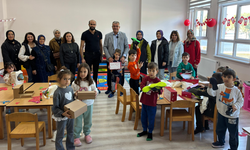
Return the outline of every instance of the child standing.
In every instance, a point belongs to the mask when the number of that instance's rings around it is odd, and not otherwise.
[[[137,47],[137,51],[133,50],[130,50],[129,53],[129,59],[128,68],[130,72],[130,78],[129,83],[131,88],[139,95],[138,87],[139,87],[140,70],[143,65],[143,62],[138,63],[139,57],[140,59],[141,52],[138,46]]]
[[[146,93],[142,93],[141,99],[140,101],[142,104],[141,117],[141,121],[143,129],[143,132],[137,134],[137,137],[140,137],[144,135],[148,135],[146,140],[149,141],[150,141],[153,139],[152,134],[152,132],[154,128],[154,124],[157,107],[156,106],[158,95],[162,93],[162,90],[154,91],[150,90],[150,91]],[[148,84],[156,83],[160,82],[160,79],[156,77],[156,76],[158,72],[158,66],[156,63],[152,62],[148,64],[148,76],[144,77],[141,83],[140,88],[143,89],[144,87],[150,85]],[[147,130],[148,128],[148,132]]]
[[[89,135],[91,131],[90,129],[92,125],[92,120],[93,106],[94,100],[92,99],[83,100],[83,102],[87,104],[87,111],[75,119],[74,128],[74,145],[78,147],[79,145],[80,147],[82,143],[80,141],[80,134],[82,130],[85,135],[85,140],[87,144],[90,144],[92,141],[92,139],[90,135]],[[95,91],[95,95],[97,95],[97,90],[96,85],[94,81],[91,77],[91,71],[89,66],[87,63],[83,63],[79,66],[78,70],[77,79],[72,83],[72,87],[76,95],[78,91]],[[84,119],[84,127],[82,124],[82,119]]]
[[[194,79],[195,77],[195,71],[192,65],[188,62],[190,58],[190,55],[186,52],[185,51],[182,55],[182,61],[179,65],[177,69],[177,75],[176,73],[177,78],[182,79],[183,79],[181,75],[179,74],[183,72],[185,73],[185,71],[192,71],[192,75],[191,79]]]
[[[71,119],[71,117],[68,113],[68,110],[64,112],[64,106],[69,103],[73,101],[73,91],[72,87],[69,86],[71,82],[72,73],[67,69],[63,66],[62,68],[58,74],[58,75],[57,79],[59,84],[58,87],[54,93],[53,98],[53,104],[52,111],[54,115],[52,117],[56,122],[57,120],[57,132],[55,144],[56,150],[64,150],[63,143],[62,145],[62,140],[64,136],[64,131],[66,125],[67,128],[67,133],[66,146],[67,150],[75,150],[73,133],[74,127],[74,119]]]
[[[6,62],[8,63],[5,63],[3,77],[5,83],[9,85],[13,84],[12,83],[11,78],[11,72],[13,72],[15,67],[14,63],[10,62]]]
[[[218,113],[218,120],[217,124],[216,131],[218,137],[218,141],[213,143],[212,142],[212,147],[216,148],[220,148],[224,147],[226,130],[228,129],[229,133],[229,143],[231,150],[237,150],[238,146],[238,123],[239,119],[240,109],[243,105],[243,99],[242,95],[240,91],[237,87],[234,86],[234,81],[236,80],[236,76],[235,71],[231,69],[228,69],[222,73],[222,78],[224,83],[218,85],[218,90],[213,90],[211,84],[209,84],[209,88],[207,90],[208,94],[212,96],[216,96],[216,102]]]
[[[121,79],[123,76],[122,71],[123,67],[124,69],[125,63],[122,63],[120,60],[121,51],[120,49],[116,49],[114,55],[114,61],[112,62],[121,62],[121,68],[118,70],[111,70],[111,75],[112,73],[111,80],[111,88],[112,92],[108,95],[109,98],[113,97],[115,92],[115,86],[117,78],[119,78],[118,81],[119,79],[119,84],[121,84]]]

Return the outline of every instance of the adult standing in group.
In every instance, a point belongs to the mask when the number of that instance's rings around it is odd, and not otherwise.
[[[143,31],[139,30],[136,33],[136,38],[141,42],[138,44],[138,48],[139,47],[141,51],[141,55],[139,61],[137,62],[143,62],[144,64],[141,69],[140,72],[144,74],[147,74],[147,66],[151,61],[151,51],[150,47],[148,43],[143,37]],[[136,49],[135,43],[134,41],[131,45],[130,49],[133,50],[131,49]]]
[[[154,63],[158,64],[159,71],[157,75],[157,78],[158,76],[160,80],[164,80],[164,71],[166,67],[167,69],[168,62],[169,48],[169,44],[166,38],[163,37],[163,32],[162,30],[158,30],[156,33],[157,40],[152,41],[151,48],[151,62],[156,62]]]
[[[189,63],[192,64],[193,67],[195,71],[196,76],[197,78],[197,73],[198,63],[199,65],[201,55],[200,50],[200,44],[198,40],[197,42],[196,36],[195,38],[194,33],[192,29],[189,29],[187,32],[187,38],[184,43],[184,52],[190,53],[189,54],[190,56]]]
[[[35,57],[31,55],[32,50],[35,46],[36,48],[37,41],[36,43],[35,36],[32,32],[27,32],[29,33],[26,33],[24,40],[22,44],[22,46],[19,52],[18,57],[22,62],[23,63],[23,67],[26,69],[28,76],[28,82],[33,82],[33,75],[31,65],[31,61],[36,58]]]
[[[53,32],[54,36],[54,38],[50,40],[49,45],[51,51],[52,51],[54,59],[55,59],[57,64],[57,68],[59,69],[61,68],[60,55],[60,47],[63,42],[62,43],[63,39],[61,36],[61,31],[57,29],[56,28]]]
[[[121,56],[120,61],[123,63],[125,63],[125,59],[126,59],[129,48],[127,38],[125,33],[119,31],[120,27],[120,23],[117,21],[113,21],[112,26],[113,32],[111,32],[105,35],[104,46],[104,51],[108,62],[107,63],[107,77],[108,89],[105,93],[105,94],[109,94],[111,91],[111,72],[108,68],[109,64],[109,62],[113,62],[113,56],[116,48],[121,50]],[[124,75],[121,79],[121,83],[123,87],[124,81]],[[124,67],[122,70],[122,74],[124,74]]]
[[[18,56],[21,46],[21,44],[17,41],[13,38],[15,38],[15,34],[14,31],[10,30],[9,29],[6,33],[6,39],[4,43],[3,43],[1,47],[2,51],[2,55],[4,64],[6,64],[8,62],[12,62],[15,66],[15,70],[21,70],[21,66]]]
[[[31,53],[31,54],[36,58],[31,61],[32,71],[33,74],[37,76],[34,77],[34,82],[48,82],[48,76],[50,76],[54,74],[54,71],[58,70],[57,69],[56,62],[51,51],[49,46],[45,45],[45,36],[43,35],[39,35],[38,38],[38,43],[36,47],[34,47]]]
[[[174,80],[175,79],[173,75],[172,77],[172,73],[176,72],[177,70],[178,65],[182,62],[182,54],[184,50],[183,45],[184,44],[180,41],[180,37],[179,34],[177,30],[175,30],[171,32],[169,46],[169,54],[168,65],[168,69],[170,77],[170,80]]]
[[[97,79],[98,75],[99,63],[102,62],[102,56],[103,52],[102,43],[102,33],[94,28],[96,28],[96,21],[94,20],[90,20],[89,23],[89,29],[82,33],[81,40],[80,50],[80,54],[82,59],[82,63],[86,63],[85,62],[89,65],[90,69],[93,64],[93,78],[96,84],[97,82],[98,84]],[[98,90],[100,94],[100,90],[98,88]],[[84,49],[84,45],[85,43],[85,47]],[[96,85],[97,87],[97,84]]]

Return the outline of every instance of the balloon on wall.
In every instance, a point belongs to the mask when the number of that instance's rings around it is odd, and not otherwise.
[[[186,26],[189,26],[190,24],[190,20],[188,19],[187,18],[184,22],[185,27]]]
[[[207,20],[207,25],[208,27],[212,27],[216,25],[216,20],[213,18],[211,18]]]

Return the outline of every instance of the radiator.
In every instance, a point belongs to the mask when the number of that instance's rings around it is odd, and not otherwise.
[[[205,77],[209,77],[212,76],[213,72],[216,71],[219,65],[219,62],[215,60],[206,58],[205,57],[201,57],[200,64],[199,62],[198,69],[198,75]]]

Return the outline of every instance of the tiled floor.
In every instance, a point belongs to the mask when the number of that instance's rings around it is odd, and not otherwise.
[[[116,101],[116,97],[112,98],[107,98],[107,95],[103,94],[104,92],[96,98],[94,105],[93,116],[93,125],[91,129],[91,135],[93,139],[93,143],[89,144],[82,143],[84,144],[80,147],[76,148],[77,150],[84,149],[105,150],[130,149],[128,150],[139,149],[151,149],[149,150],[155,149],[184,150],[188,149],[207,150],[213,149],[210,144],[213,142],[213,136],[212,123],[210,126],[210,130],[204,133],[195,135],[195,141],[192,142],[191,135],[187,134],[187,130],[182,130],[182,122],[173,122],[173,133],[171,143],[169,140],[169,131],[167,130],[164,131],[164,135],[162,138],[159,134],[160,122],[160,107],[158,107],[156,118],[155,130],[153,132],[153,141],[146,141],[146,137],[136,137],[137,133],[142,131],[141,123],[139,121],[138,130],[133,130],[134,122],[134,113],[133,116],[132,121],[128,121],[129,106],[127,109],[126,119],[125,122],[121,122],[122,108],[121,106],[118,115],[115,114]],[[35,138],[28,138],[24,140],[24,145],[25,146],[21,147],[21,140],[12,139],[12,150],[35,150]],[[241,110],[240,120],[239,127],[239,131],[242,131],[242,127],[246,126],[250,126],[250,113],[244,110]],[[43,150],[51,150],[55,149],[55,143],[50,140],[52,139],[47,139],[46,146],[41,146],[40,149]],[[40,120],[47,122],[46,112],[38,110],[30,110],[30,112],[38,114]],[[246,142],[247,137],[239,137],[240,142],[239,146],[239,150],[245,150]],[[5,139],[0,140],[0,150],[4,150],[7,149],[7,145],[6,132],[5,134]],[[229,149],[228,138],[228,133],[226,136],[226,145],[224,149]],[[40,133],[40,145],[42,145],[42,133]],[[80,140],[84,141],[83,136]]]

